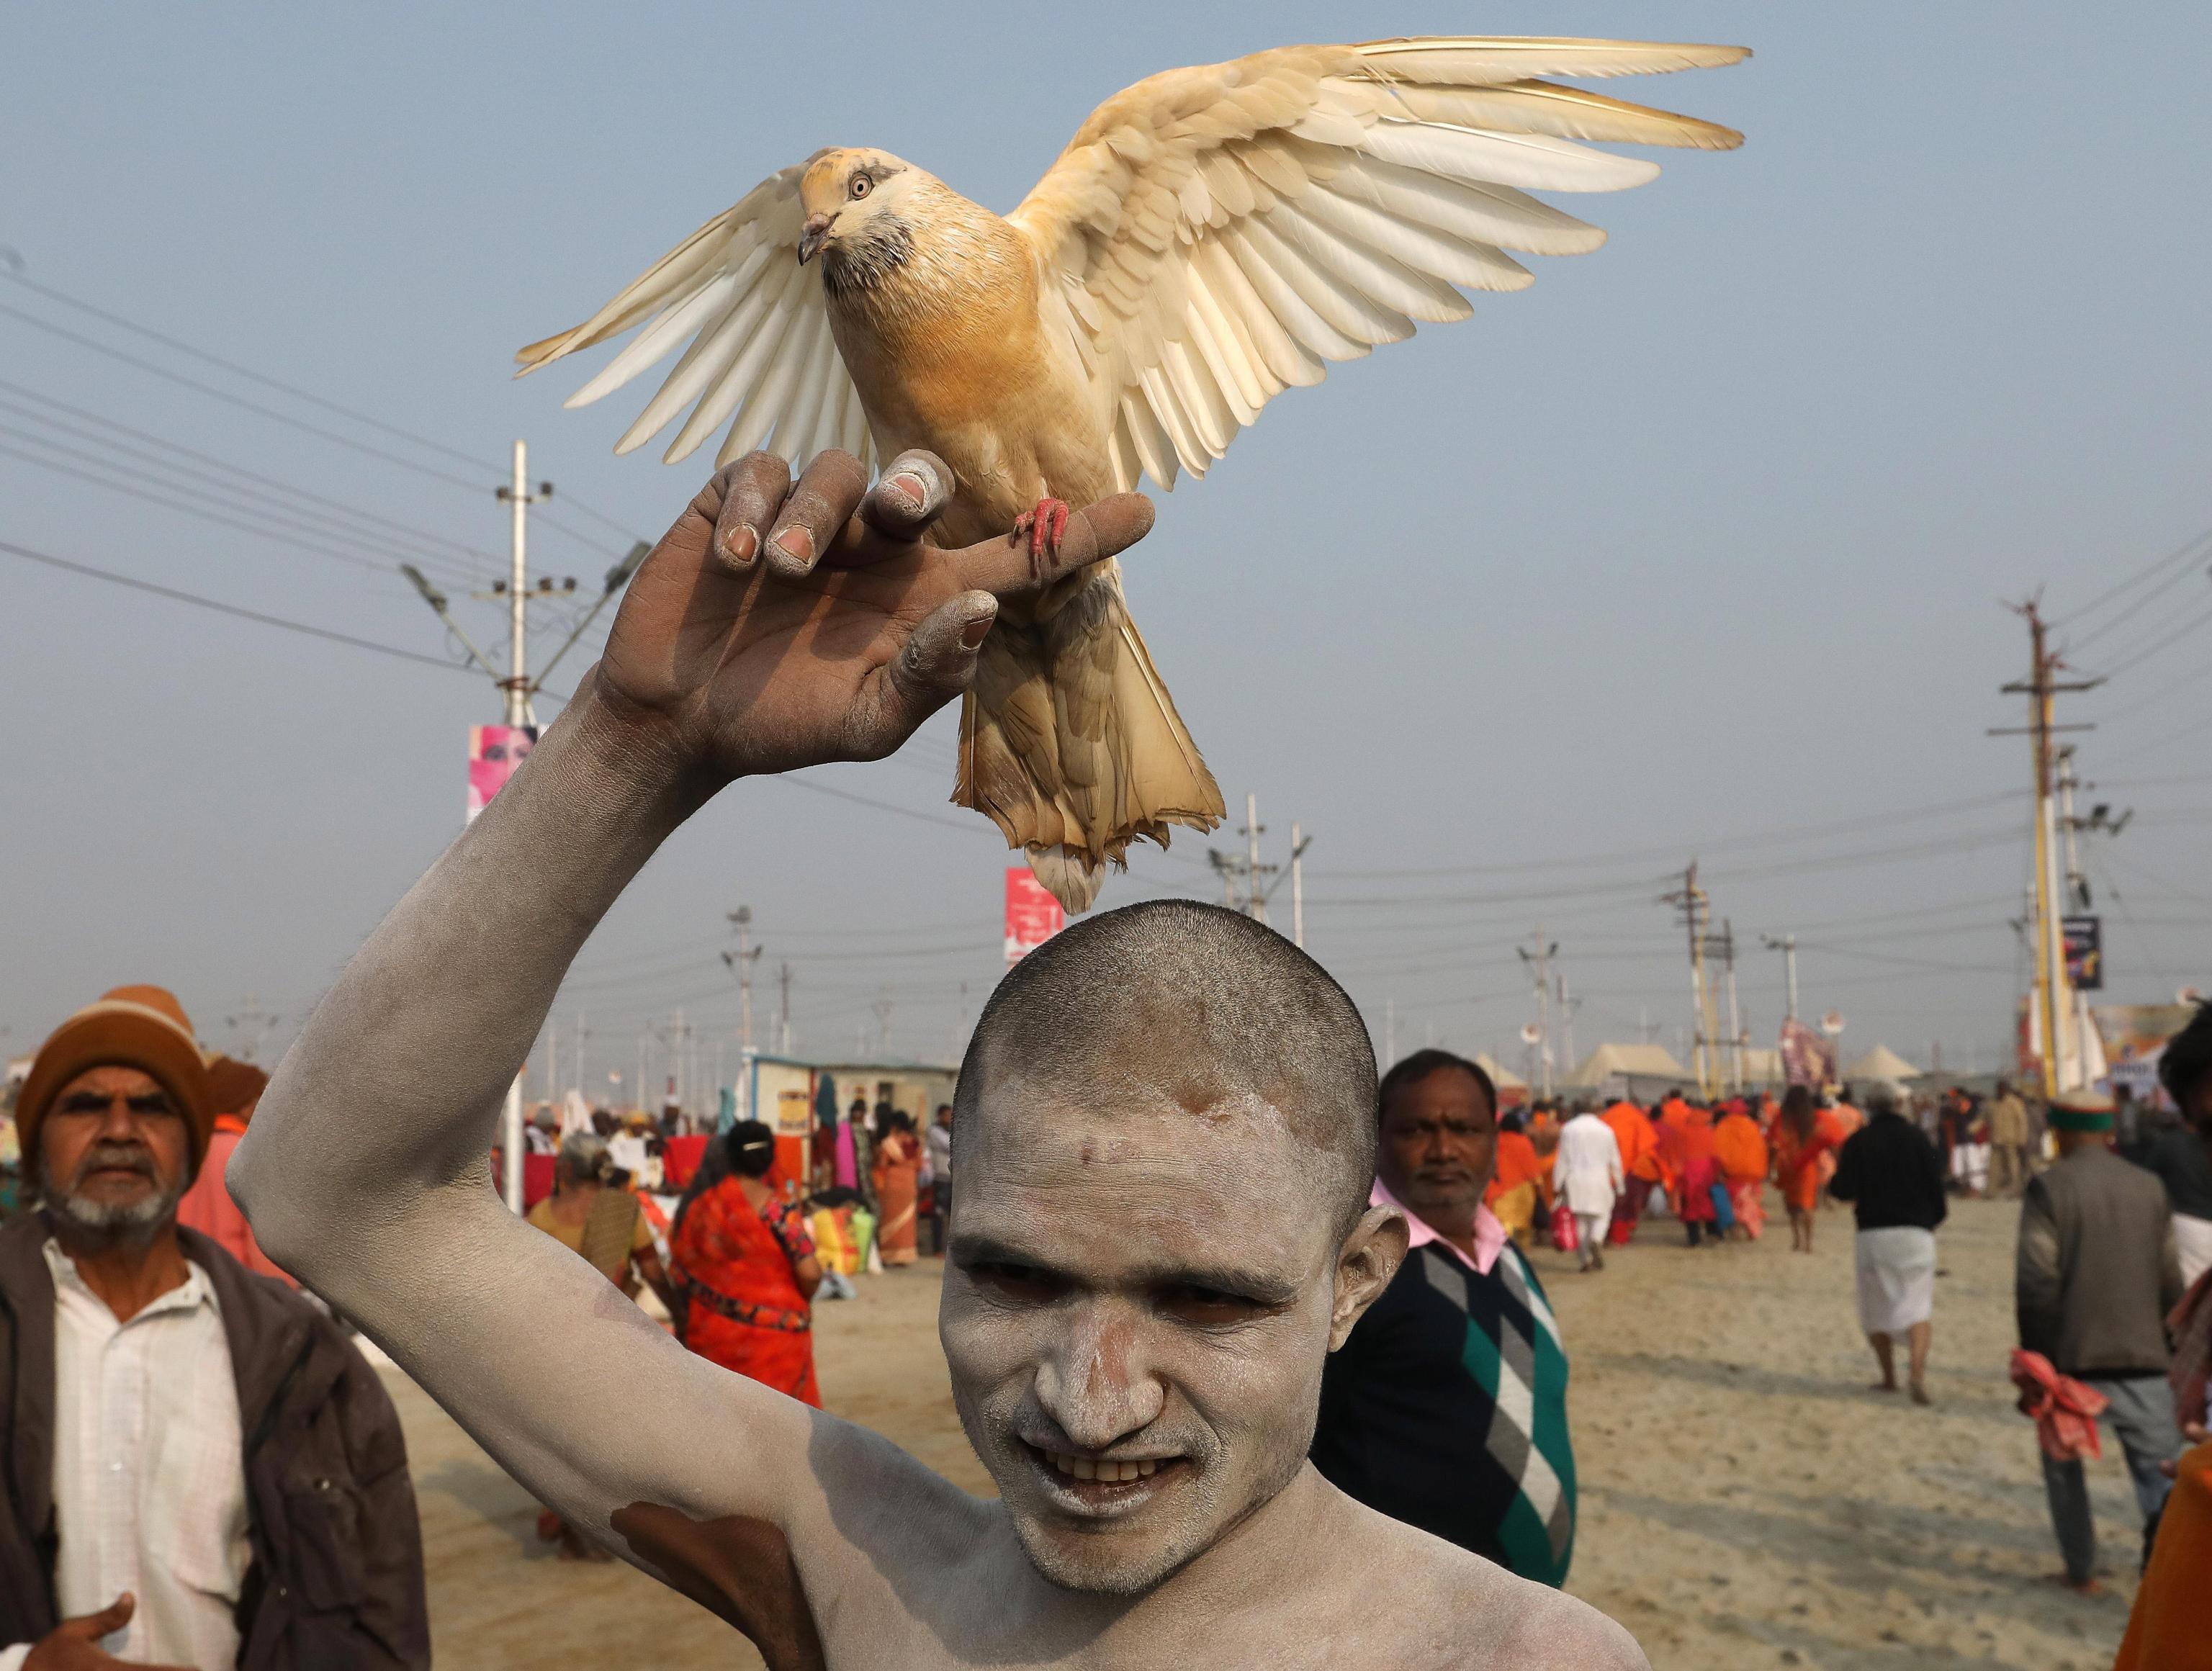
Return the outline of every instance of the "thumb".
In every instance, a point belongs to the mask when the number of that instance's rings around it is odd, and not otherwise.
[[[115,1601],[100,1611],[63,1621],[58,1630],[89,1642],[95,1641],[125,1627],[135,1613],[136,1602],[134,1595],[127,1590],[119,1594]]]
[[[979,651],[994,621],[999,605],[990,593],[974,590],[959,594],[934,610],[918,624],[896,658],[870,673],[852,710],[847,746],[853,758],[878,759],[896,750],[928,716],[968,687],[975,674]]]

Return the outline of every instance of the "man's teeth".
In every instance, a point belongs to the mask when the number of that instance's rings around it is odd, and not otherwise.
[[[1110,1460],[1096,1460],[1055,1452],[1047,1452],[1057,1471],[1079,1480],[1114,1482],[1127,1482],[1151,1476],[1157,1472],[1160,1463],[1153,1460],[1120,1461]]]

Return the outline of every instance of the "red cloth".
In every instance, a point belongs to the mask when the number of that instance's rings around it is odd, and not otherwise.
[[[523,1158],[523,1206],[526,1212],[552,1194],[556,1180],[556,1156],[526,1153]]]
[[[199,1173],[177,1204],[177,1223],[209,1237],[249,1269],[298,1285],[262,1252],[246,1218],[229,1195],[222,1173],[246,1129],[245,1124],[230,1115],[216,1116]]]
[[[688,1185],[702,1160],[710,1138],[704,1133],[669,1137],[664,1140],[663,1166],[665,1187],[672,1191],[680,1191]]]
[[[821,1405],[813,1359],[808,1301],[797,1286],[793,1266],[814,1252],[798,1206],[775,1200],[756,1211],[737,1176],[728,1177],[694,1200],[678,1227],[671,1253],[690,1293],[683,1337],[688,1349],[817,1408]],[[752,1313],[759,1321],[740,1321],[714,1308],[717,1302]]]
[[[2057,1462],[2102,1456],[2096,1419],[2110,1402],[2104,1395],[2074,1378],[2060,1375],[2043,1354],[2016,1348],[2010,1355],[2010,1377],[2027,1401],[2024,1410],[2036,1423],[2038,1439],[2045,1455]]]

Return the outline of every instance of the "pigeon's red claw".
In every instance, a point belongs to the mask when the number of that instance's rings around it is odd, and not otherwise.
[[[1044,557],[1056,557],[1070,518],[1070,507],[1065,501],[1050,498],[1041,499],[1033,509],[1018,517],[1009,537],[1018,539],[1026,533],[1033,572],[1041,569]]]

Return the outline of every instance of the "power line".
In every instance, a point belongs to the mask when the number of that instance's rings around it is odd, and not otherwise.
[[[169,483],[134,483],[100,474],[0,443],[0,453],[40,468],[148,502],[163,505],[173,510],[246,533],[293,545],[306,553],[383,574],[392,573],[392,565],[312,543],[296,532],[246,520],[168,495],[185,491]]]
[[[69,560],[1,539],[0,550],[29,562],[136,590],[222,614],[447,670],[467,672],[465,665],[354,635],[232,605],[197,594]]]
[[[2049,623],[2053,629],[2071,624],[2151,577],[2167,566],[2186,560],[2209,540],[2212,540],[2212,529],[2204,529],[2178,547],[2132,575],[2118,582],[2083,605]]]
[[[1484,866],[1377,871],[1331,871],[1330,876],[1364,879],[1386,879],[1487,874],[1505,874],[1559,869],[1598,868],[1666,857],[1687,848],[1705,854],[1734,851],[1765,845],[1775,845],[1938,817],[1987,808],[2026,798],[2027,791],[2011,790],[1959,800],[1844,819],[1832,819],[1748,836],[1705,842],[1692,841],[1596,855]]]
[[[267,510],[178,482],[119,475],[107,459],[0,423],[0,434],[94,467],[89,470],[2,444],[0,453],[43,469],[143,501],[150,499],[208,520],[283,543],[301,551],[386,575],[398,568],[392,556],[352,531],[301,519],[312,513]],[[410,552],[419,561],[465,579],[469,572],[446,560]],[[137,466],[143,470],[177,470],[155,459],[140,459]]]
[[[217,470],[261,484],[319,507],[337,512],[422,544],[425,549],[442,548],[473,562],[496,562],[493,553],[265,475],[0,378],[0,388],[20,398],[0,400],[0,406],[14,407],[21,416],[94,441],[99,438],[22,407],[25,399],[57,410],[145,445],[163,448]]]
[[[6,275],[18,284],[42,296],[257,384],[286,394],[481,471],[496,472],[497,465],[294,385],[270,376],[97,307],[13,271]]]
[[[312,423],[134,355],[1,302],[0,313],[100,354],[234,406],[398,466],[480,494],[483,483],[422,464]]]
[[[3,276],[39,295],[249,380],[482,471],[497,474],[499,467],[481,458],[216,355],[33,280],[15,270],[6,270]],[[40,328],[237,404],[237,398],[193,382],[1,304],[0,309]],[[458,479],[366,447],[250,404],[251,409],[408,468],[421,470],[450,482]],[[638,538],[633,530],[569,495],[565,502],[627,541]],[[563,528],[579,541],[584,538]]]

